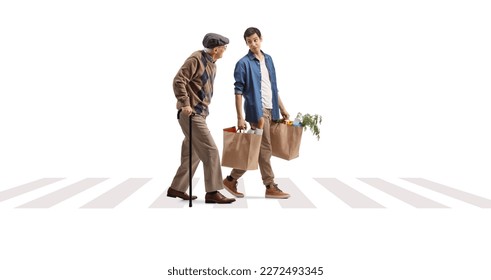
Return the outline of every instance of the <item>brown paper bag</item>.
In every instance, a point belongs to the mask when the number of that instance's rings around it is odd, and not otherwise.
[[[294,126],[288,125],[284,123],[272,123],[270,129],[271,140],[272,150],[272,155],[286,160],[290,160],[299,157],[299,152],[303,130],[303,128],[298,126]]]
[[[222,162],[222,166],[234,168],[242,170],[254,170],[258,169],[258,160],[262,135],[249,134],[236,131],[235,127],[223,129],[223,143]]]

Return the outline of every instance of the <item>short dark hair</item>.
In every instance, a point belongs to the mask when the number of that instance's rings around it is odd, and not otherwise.
[[[261,33],[259,29],[255,27],[249,27],[249,29],[248,27],[244,33],[244,40],[246,40],[246,38],[251,36],[255,34],[257,34],[260,39],[261,37]]]

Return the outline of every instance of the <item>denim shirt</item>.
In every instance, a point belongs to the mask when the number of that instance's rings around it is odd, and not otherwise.
[[[257,123],[259,118],[262,117],[263,113],[261,94],[261,78],[260,61],[255,57],[253,53],[249,50],[248,54],[241,58],[236,64],[234,72],[235,84],[234,82],[235,89],[234,87],[235,94],[242,94],[244,99],[245,121],[252,123]],[[271,56],[263,52],[266,66],[268,70],[272,89],[272,101],[273,105],[272,114],[272,119],[276,120],[280,119],[278,100],[278,92],[275,68]]]

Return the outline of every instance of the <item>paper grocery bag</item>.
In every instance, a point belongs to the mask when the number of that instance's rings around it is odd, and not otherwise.
[[[303,128],[299,126],[288,125],[285,123],[272,123],[270,127],[271,142],[272,148],[272,155],[286,160],[290,160],[299,157],[299,152],[303,130]]]
[[[260,135],[244,133],[236,130],[235,127],[232,127],[223,129],[223,143],[222,162],[222,166],[234,168],[242,170],[254,170],[258,169],[258,160],[262,136]]]

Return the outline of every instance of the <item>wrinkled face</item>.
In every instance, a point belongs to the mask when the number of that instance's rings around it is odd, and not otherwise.
[[[250,50],[254,53],[258,53],[260,52],[262,39],[256,34],[254,34],[246,38],[246,43]]]
[[[215,60],[221,58],[222,58],[222,57],[224,53],[227,48],[227,45],[223,45],[225,46],[219,46],[214,48],[215,55],[214,53]]]

